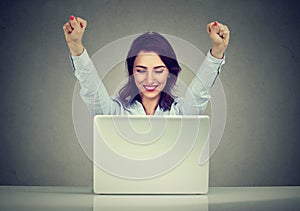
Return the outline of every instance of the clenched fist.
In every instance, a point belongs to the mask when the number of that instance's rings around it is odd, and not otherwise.
[[[87,24],[86,20],[83,19],[78,17],[70,16],[70,20],[64,24],[63,28],[65,36],[66,41],[72,55],[73,56],[78,56],[84,51],[84,47],[82,43],[82,38],[87,25]]]
[[[211,54],[215,57],[220,59],[223,58],[224,53],[228,46],[230,37],[230,32],[227,26],[223,24],[219,23],[215,21],[216,22],[212,22],[207,25],[207,32],[212,42],[212,45]]]

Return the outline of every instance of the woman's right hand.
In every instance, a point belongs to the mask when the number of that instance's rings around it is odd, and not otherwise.
[[[63,28],[65,36],[66,41],[69,48],[72,56],[78,56],[82,54],[84,50],[84,47],[82,43],[82,38],[87,25],[87,21],[83,19],[78,17],[70,16],[70,20],[64,24]]]

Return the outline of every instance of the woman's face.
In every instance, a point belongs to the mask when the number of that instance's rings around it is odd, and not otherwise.
[[[147,52],[141,51],[137,56],[135,60],[133,68],[133,72],[135,83],[138,89],[142,99],[146,99],[145,98],[153,100],[155,99],[159,99],[161,92],[164,88],[167,82],[169,71],[157,53],[153,52]]]

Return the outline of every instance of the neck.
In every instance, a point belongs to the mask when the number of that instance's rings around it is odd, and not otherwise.
[[[158,105],[159,99],[159,97],[155,98],[156,99],[152,99],[144,98],[142,96],[142,104],[144,108],[146,114],[149,115],[153,115]]]

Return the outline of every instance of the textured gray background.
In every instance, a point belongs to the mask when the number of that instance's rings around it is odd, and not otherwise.
[[[146,31],[155,31],[176,36],[186,40],[205,52],[210,48],[210,41],[206,33],[206,24],[217,19],[229,25],[231,32],[231,42],[227,54],[227,62],[220,77],[226,93],[228,107],[227,122],[223,138],[217,151],[211,159],[211,169],[210,182],[211,186],[300,185],[299,154],[300,143],[299,114],[300,103],[298,98],[299,82],[299,14],[299,3],[292,1],[220,1],[70,1],[12,1],[2,0],[0,4],[0,72],[1,96],[0,111],[1,130],[0,137],[0,185],[61,185],[92,186],[92,165],[80,147],[75,134],[72,121],[72,99],[73,89],[76,81],[72,73],[62,29],[63,25],[71,14],[80,16],[88,20],[88,26],[84,39],[85,45],[91,55],[108,43],[122,37]]]

